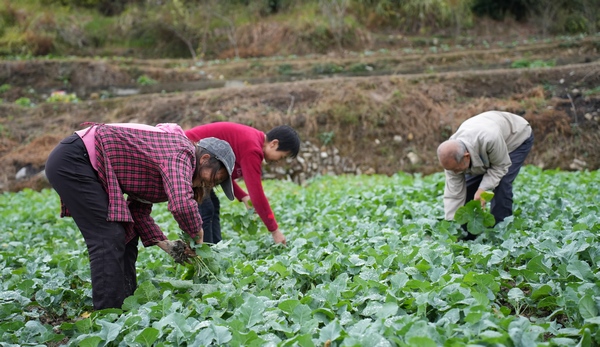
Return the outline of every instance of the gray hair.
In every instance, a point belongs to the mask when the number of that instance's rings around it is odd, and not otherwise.
[[[456,152],[454,154],[454,158],[458,164],[459,163],[460,163],[464,156],[467,151],[467,147],[466,146],[462,141],[458,140],[456,140],[457,142]]]
[[[443,156],[446,160],[451,158],[455,160],[455,162],[460,163],[463,158],[468,151],[466,145],[462,141],[450,139],[445,141],[438,146],[437,152],[438,158],[442,161]]]

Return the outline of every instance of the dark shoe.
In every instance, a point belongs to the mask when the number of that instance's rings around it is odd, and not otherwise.
[[[462,241],[472,241],[476,239],[478,235],[472,234],[468,232],[465,231],[462,235],[457,238],[457,240]]]

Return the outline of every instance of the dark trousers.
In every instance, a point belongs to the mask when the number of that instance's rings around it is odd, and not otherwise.
[[[211,189],[209,197],[205,198],[199,205],[199,211],[202,218],[204,235],[203,242],[216,244],[222,240],[221,234],[220,215],[220,202],[213,189]]]
[[[93,169],[83,142],[79,136],[74,134],[63,140],[49,155],[46,165],[46,174],[50,183],[59,195],[72,216],[85,240],[88,249],[91,272],[93,309],[120,308],[125,298],[133,294],[136,288],[136,270],[135,265],[138,253],[138,237],[125,245],[125,230],[122,223],[107,221],[108,209],[108,196],[98,179],[97,172]]]
[[[500,181],[498,185],[494,190],[494,196],[491,202],[491,213],[495,218],[497,224],[513,213],[513,192],[512,185],[524,162],[532,147],[534,138],[533,134],[518,147],[514,151],[509,153],[510,158],[512,163],[506,175]],[[471,176],[466,174],[466,183],[467,189],[466,202],[473,200],[475,194],[478,189],[484,175]]]

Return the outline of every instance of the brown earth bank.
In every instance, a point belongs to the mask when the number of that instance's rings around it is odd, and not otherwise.
[[[289,57],[273,57],[258,59],[219,61],[164,60],[147,60],[124,58],[109,58],[95,59],[85,58],[9,61],[0,61],[0,83],[12,86],[0,96],[6,102],[12,102],[25,95],[34,102],[43,102],[52,91],[60,90],[75,94],[81,99],[119,96],[125,93],[156,93],[217,88],[226,86],[228,81],[236,80],[248,84],[262,84],[276,82],[336,77],[387,75],[425,73],[432,74],[440,72],[508,68],[520,64],[524,67],[531,63],[559,66],[597,61],[600,57],[600,37],[585,37],[548,39],[544,41],[523,42],[498,45],[487,49],[437,45],[419,48],[406,48],[366,53],[352,53],[321,56]]]
[[[420,74],[359,77],[337,77],[324,79],[186,92],[142,95],[102,100],[87,100],[76,103],[42,103],[34,107],[23,107],[9,103],[0,104],[0,182],[2,191],[16,191],[27,187],[38,189],[48,186],[41,175],[47,155],[60,139],[80,128],[83,122],[138,122],[152,124],[163,122],[177,122],[184,128],[215,121],[231,121],[244,123],[265,131],[278,124],[289,124],[296,128],[305,142],[300,157],[267,169],[265,177],[282,177],[301,182],[317,174],[364,173],[392,174],[401,171],[427,174],[441,170],[435,155],[437,145],[450,136],[464,119],[487,110],[503,110],[522,115],[532,123],[536,142],[527,162],[545,168],[597,170],[600,165],[600,60],[587,63],[532,69],[499,69]]]

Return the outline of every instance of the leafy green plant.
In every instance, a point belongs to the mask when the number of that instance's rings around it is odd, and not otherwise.
[[[332,143],[335,135],[335,132],[333,131],[329,131],[331,132],[323,132],[319,134],[319,138],[322,142],[324,146],[326,146]]]
[[[46,100],[46,102],[51,103],[77,103],[80,101],[75,93],[67,93],[63,91],[54,91]]]
[[[157,81],[146,75],[141,75],[136,79],[137,84],[144,86],[153,85],[158,83]]]
[[[586,90],[582,93],[587,96],[591,95],[600,94],[600,86],[587,90]]]
[[[318,64],[314,65],[312,69],[313,73],[318,74],[333,74],[338,73],[344,71],[344,68],[340,66],[333,63],[327,63],[323,64]]]
[[[354,72],[354,73],[361,72],[366,72],[374,70],[372,69],[374,68],[370,65],[369,65],[362,63],[357,63],[350,65],[347,69],[347,71]]]
[[[5,92],[11,89],[11,85],[9,84],[3,84],[1,85],[0,86],[0,94]]]
[[[511,65],[511,68],[533,68],[552,67],[556,65],[555,61],[551,60],[550,61],[536,60],[532,61],[525,59],[520,59],[522,60],[518,60],[514,61]]]
[[[34,106],[34,104],[31,100],[30,98],[24,97],[20,97],[14,101],[14,103],[20,106],[26,107],[30,107]]]
[[[85,242],[72,218],[59,218],[60,202],[53,189],[0,194],[0,223],[3,237],[0,242],[0,341],[7,345],[49,345],[82,346],[117,345],[166,346],[170,345],[233,346],[271,345],[276,346],[424,346],[451,345],[594,346],[599,344],[600,315],[598,307],[598,256],[600,252],[600,208],[596,200],[600,194],[599,171],[564,172],[525,166],[515,181],[515,215],[492,229],[496,236],[493,240],[456,241],[455,235],[462,230],[459,223],[443,220],[444,173],[425,176],[408,174],[316,177],[302,186],[285,181],[265,180],[264,185],[287,240],[287,247],[274,245],[267,229],[240,203],[223,203],[221,217],[223,241],[215,245],[191,245],[203,262],[180,266],[158,247],[140,248],[137,264],[138,287],[121,308],[92,311],[89,265]],[[156,204],[151,215],[170,240],[184,239],[166,204]],[[257,226],[254,235],[247,232],[250,225]]]
[[[485,209],[481,208],[481,202],[477,200],[472,200],[457,210],[455,214],[455,221],[460,224],[466,224],[468,232],[474,235],[478,235],[484,232],[488,228],[494,226],[495,222],[494,216]],[[494,194],[489,192],[484,192],[480,197],[488,203],[492,199]]]
[[[293,68],[294,67],[290,64],[283,64],[278,66],[278,73],[281,75],[290,75],[294,73]]]

